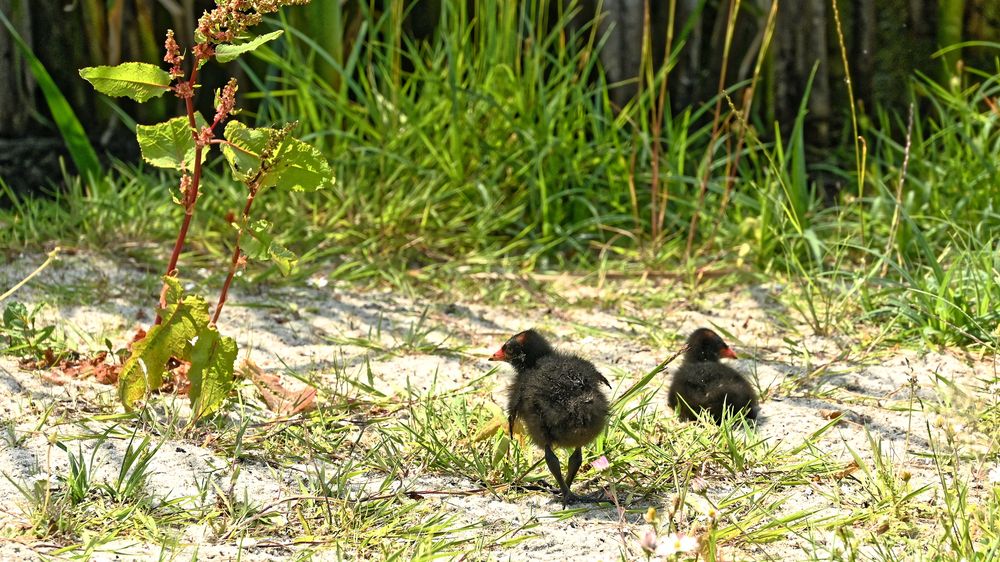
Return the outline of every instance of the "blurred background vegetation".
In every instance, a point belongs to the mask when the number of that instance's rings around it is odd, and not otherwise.
[[[205,93],[235,74],[240,80],[241,121],[262,124],[298,120],[298,135],[324,149],[337,170],[337,187],[318,196],[271,194],[267,218],[281,226],[286,244],[304,254],[303,266],[338,278],[400,281],[417,268],[447,276],[458,271],[562,269],[627,272],[671,271],[694,281],[706,273],[794,279],[802,316],[820,331],[849,327],[862,316],[934,341],[996,344],[1000,297],[1000,250],[997,236],[1000,148],[1000,3],[993,0],[523,0],[384,0],[313,0],[309,6],[287,8],[265,26],[287,30],[284,37],[209,78]],[[177,216],[166,195],[177,179],[141,167],[130,128],[178,114],[177,100],[168,97],[143,106],[110,104],[76,76],[78,67],[134,60],[160,61],[165,29],[175,28],[182,45],[190,45],[194,20],[213,2],[189,0],[0,0],[0,7],[50,73],[105,159],[108,182],[76,180],[57,158],[63,149],[49,107],[6,32],[0,32],[0,138],[0,208],[0,244],[11,249],[58,240],[99,247],[135,240],[169,240]],[[223,255],[228,228],[223,218],[241,198],[217,165],[197,220],[204,237],[189,248],[192,255]],[[210,94],[199,99],[207,113]]]
[[[751,79],[769,29],[769,17],[774,6],[773,36],[764,55],[752,118],[768,124],[776,119],[785,128],[792,126],[814,65],[817,70],[808,104],[807,144],[819,148],[842,145],[847,93],[834,10],[838,9],[856,100],[870,109],[881,105],[898,111],[910,101],[907,83],[915,70],[944,82],[968,63],[979,68],[993,56],[982,44],[933,58],[939,48],[964,42],[1000,40],[1000,3],[990,0],[837,0],[804,0],[780,3],[769,0],[533,0],[512,5],[479,1],[447,2],[440,0],[314,0],[310,6],[288,10],[285,24],[295,27],[306,66],[336,90],[364,80],[362,65],[348,66],[351,53],[374,55],[373,49],[392,49],[396,80],[416,70],[411,56],[450,39],[474,40],[489,25],[518,17],[474,55],[499,62],[512,56],[501,47],[524,46],[524,39],[555,40],[547,49],[552,63],[577,51],[600,59],[600,71],[589,68],[582,78],[607,81],[612,107],[620,111],[642,90],[641,74],[662,69],[668,49],[671,53],[669,101],[674,111],[711,101],[722,87],[738,92]],[[77,77],[78,68],[133,60],[159,61],[165,29],[175,29],[182,44],[190,45],[197,16],[214,5],[214,0],[81,0],[50,2],[0,0],[0,6],[79,112],[86,129],[106,144],[121,121],[103,99]],[[0,93],[0,137],[44,136],[46,107],[40,102],[31,73],[20,60],[7,32],[0,34],[0,77],[9,87]],[[124,108],[141,123],[176,114],[167,102]],[[372,41],[387,40],[395,44],[365,45]]]

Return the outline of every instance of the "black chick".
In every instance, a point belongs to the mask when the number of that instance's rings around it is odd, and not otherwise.
[[[490,357],[490,361],[506,361],[514,367],[516,375],[509,392],[508,419],[511,436],[516,419],[520,418],[534,443],[544,449],[546,464],[561,489],[565,503],[580,499],[569,491],[582,462],[581,447],[593,441],[605,427],[608,415],[608,401],[600,389],[601,384],[611,386],[605,377],[588,361],[576,356],[556,352],[540,334],[533,330],[527,330],[512,337],[495,353]],[[564,480],[553,447],[576,448],[569,458],[567,472]]]
[[[736,358],[736,354],[714,331],[701,327],[689,336],[683,363],[674,375],[669,390],[668,405],[676,410],[683,421],[694,421],[700,411],[708,410],[716,423],[721,423],[724,411],[745,415],[750,419],[756,419],[759,411],[756,393],[750,383],[737,371],[719,362],[721,357]]]

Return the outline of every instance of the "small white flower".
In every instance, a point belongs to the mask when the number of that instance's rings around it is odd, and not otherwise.
[[[988,392],[992,394],[1000,394],[1000,381],[993,383],[987,388]]]
[[[49,475],[42,473],[39,473],[29,476],[26,482],[32,485],[43,484],[47,484],[50,478]]]
[[[685,553],[694,553],[698,551],[701,543],[697,537],[689,535],[681,536],[679,543],[680,550]]]
[[[329,280],[325,276],[317,275],[307,279],[306,284],[315,288],[321,289],[325,287],[329,284]]]
[[[191,346],[195,346],[196,345],[199,338],[199,336],[195,335],[194,337],[189,340],[189,342]]]
[[[1000,464],[992,468],[988,473],[988,482],[995,485],[1000,484]]]
[[[697,551],[699,547],[699,541],[697,537],[683,534],[672,533],[666,537],[658,546],[656,550],[657,555],[668,557],[683,553],[693,553]]]

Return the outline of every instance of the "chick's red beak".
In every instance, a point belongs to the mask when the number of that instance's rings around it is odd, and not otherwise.
[[[504,352],[502,348],[495,353],[488,359],[491,361],[506,361],[507,357]]]
[[[724,358],[728,358],[735,359],[738,357],[731,348],[727,347],[720,352],[720,356]]]

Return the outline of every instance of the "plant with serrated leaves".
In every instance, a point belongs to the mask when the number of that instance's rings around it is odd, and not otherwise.
[[[251,206],[262,190],[272,187],[302,191],[319,190],[333,181],[329,165],[317,149],[289,136],[294,124],[278,128],[251,128],[229,118],[234,114],[237,83],[233,78],[215,96],[215,115],[209,123],[194,107],[200,70],[210,58],[225,64],[282,35],[281,30],[251,38],[245,33],[267,14],[287,5],[305,4],[309,0],[217,0],[215,8],[202,14],[195,33],[196,44],[185,54],[169,29],[166,35],[164,60],[170,67],[168,71],[147,63],[135,62],[81,69],[80,74],[99,91],[110,96],[123,96],[142,102],[169,92],[183,100],[186,114],[158,124],[137,126],[136,133],[144,160],[153,166],[178,170],[180,175],[179,192],[172,198],[183,209],[183,217],[166,270],[154,324],[144,338],[135,343],[119,377],[119,397],[129,411],[161,385],[170,360],[189,361],[190,397],[196,419],[218,410],[233,389],[236,341],[219,333],[216,326],[234,276],[251,259],[272,261],[286,276],[295,266],[297,257],[272,239],[268,221],[250,219]],[[219,146],[236,179],[248,188],[242,214],[234,221],[235,241],[228,272],[213,312],[209,313],[209,303],[201,296],[184,294],[179,281],[178,262],[199,197],[205,159],[214,146]],[[225,122],[222,139],[216,136]]]

